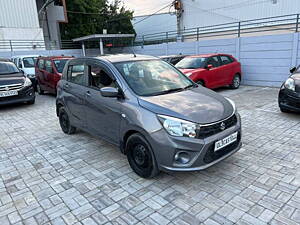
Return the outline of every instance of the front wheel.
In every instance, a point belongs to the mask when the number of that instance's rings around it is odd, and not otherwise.
[[[154,155],[150,146],[143,136],[139,134],[134,134],[128,138],[126,145],[126,151],[128,160],[131,167],[134,171],[135,173],[144,178],[150,178],[154,177],[159,174],[159,172],[156,161]]]
[[[229,86],[233,89],[238,89],[239,88],[241,83],[241,79],[239,75],[235,75],[232,81],[232,84]]]
[[[64,108],[60,108],[59,113],[59,121],[61,128],[63,132],[70,135],[75,133],[76,132],[76,128],[71,125],[70,122],[68,115]]]
[[[44,92],[41,87],[39,83],[37,83],[36,88],[39,95],[43,95],[44,93]]]

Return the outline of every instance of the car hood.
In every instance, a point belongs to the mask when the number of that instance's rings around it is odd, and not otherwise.
[[[200,72],[206,69],[200,69],[202,68],[198,69],[179,69],[182,73],[187,74],[187,73],[191,73],[196,72],[194,71]]]
[[[213,123],[230,117],[233,113],[234,109],[230,102],[226,99],[220,95],[215,92],[208,89],[202,87],[198,87],[193,89],[164,95],[145,97],[139,97],[139,104],[143,107],[155,113],[174,117],[190,121],[201,124]]]
[[[25,80],[25,76],[21,73],[16,73],[18,74],[1,75],[0,76],[0,86],[8,85],[19,84],[23,84]]]

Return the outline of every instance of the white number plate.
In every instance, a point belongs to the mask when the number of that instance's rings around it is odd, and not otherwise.
[[[5,91],[7,92],[3,92],[1,93],[0,91],[0,97],[5,97],[14,96],[18,95],[18,91]]]
[[[222,149],[223,148],[235,142],[236,140],[237,142],[238,132],[235,133],[215,143],[215,148],[214,150],[215,152]]]

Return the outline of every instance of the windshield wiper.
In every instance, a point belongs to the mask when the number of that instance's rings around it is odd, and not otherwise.
[[[189,85],[182,89],[186,90],[193,87],[194,88],[197,86],[194,84],[190,84],[192,85]]]
[[[185,90],[184,88],[176,88],[167,90],[159,92],[158,92],[151,94],[147,95],[150,96],[155,96],[160,95],[167,94],[175,92],[179,92]]]

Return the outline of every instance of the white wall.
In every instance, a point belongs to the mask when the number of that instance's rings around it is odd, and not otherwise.
[[[300,12],[300,0],[277,0],[276,4],[271,3],[275,0],[232,0],[228,1],[222,0],[215,0],[211,1],[205,0],[182,0],[184,9],[184,12],[182,18],[182,28],[192,28],[205,26],[210,25],[227,23],[269,17],[275,16],[279,16],[291,14],[296,14]]]
[[[300,42],[299,33],[292,33],[294,34],[273,35],[265,36],[249,37],[233,38],[227,39],[207,40],[196,42],[182,42],[154,45],[147,45],[143,47],[135,47],[135,52],[139,54],[144,54],[158,56],[163,55],[180,54],[192,54],[219,53],[226,53],[235,56],[242,63],[243,81],[244,84],[265,86],[274,86],[279,87],[282,83],[289,75],[289,68],[298,64],[300,64]],[[131,50],[124,49],[125,52]]]

